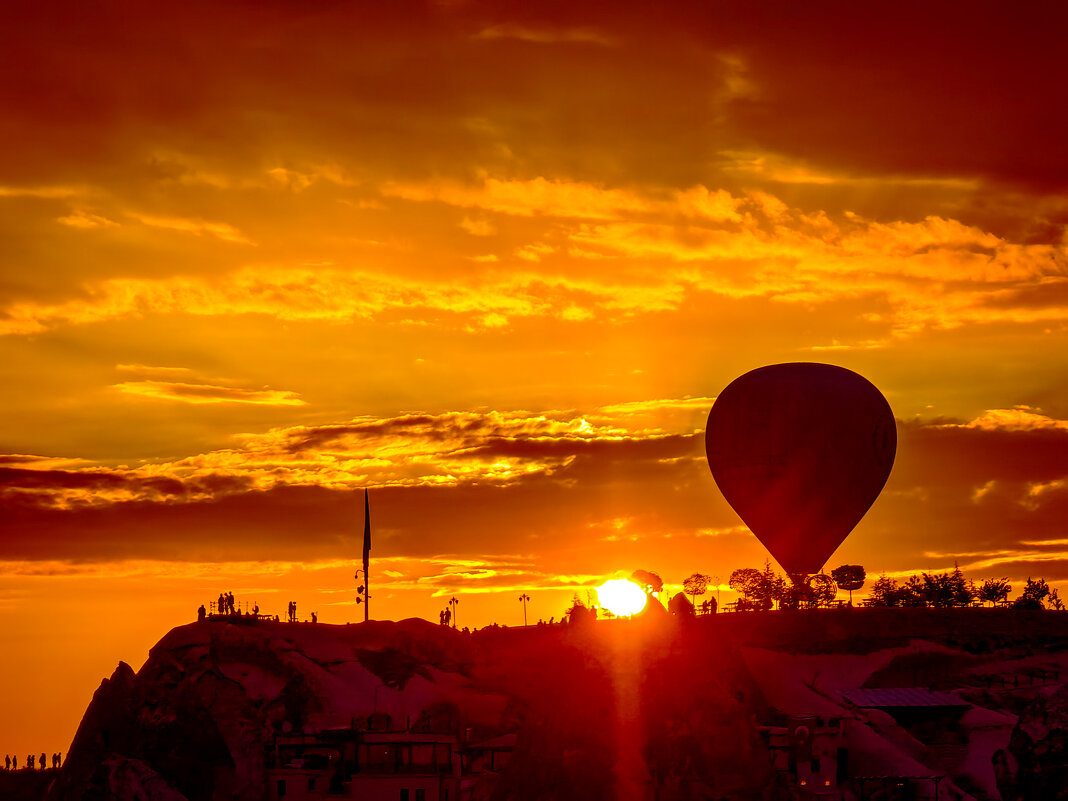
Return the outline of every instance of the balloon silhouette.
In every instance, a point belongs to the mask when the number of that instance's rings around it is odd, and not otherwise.
[[[818,572],[875,501],[890,474],[896,450],[896,425],[891,409],[879,390],[863,377],[845,368],[819,363],[786,363],[758,368],[734,380],[717,398],[709,415],[706,430],[706,454],[714,479],[727,501],[789,574],[810,574]]]

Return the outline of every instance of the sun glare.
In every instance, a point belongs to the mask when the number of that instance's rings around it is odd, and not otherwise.
[[[597,589],[598,598],[601,606],[617,616],[632,616],[643,610],[647,601],[646,593],[636,584],[626,579],[608,580]]]

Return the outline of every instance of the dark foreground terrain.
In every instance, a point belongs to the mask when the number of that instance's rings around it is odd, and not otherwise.
[[[260,801],[278,794],[278,778],[313,777],[306,761],[282,758],[284,743],[424,737],[423,731],[454,744],[462,799],[614,799],[935,798],[1016,799],[1068,799],[1068,614],[997,609],[927,610],[844,609],[730,614],[681,621],[667,616],[576,625],[484,630],[468,635],[418,620],[338,626],[235,619],[195,623],[171,630],[154,648],[139,673],[122,663],[100,686],[82,720],[65,765],[45,795],[52,800]],[[320,797],[359,797],[348,766],[323,762]],[[43,787],[27,787],[3,798],[40,798]]]

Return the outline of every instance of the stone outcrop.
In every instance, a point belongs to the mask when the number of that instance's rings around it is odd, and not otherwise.
[[[1011,734],[1008,748],[995,752],[994,763],[998,787],[1004,801],[1063,801],[1068,798],[1068,686],[1062,686],[1049,696],[1039,697],[1020,715],[1018,723]]]

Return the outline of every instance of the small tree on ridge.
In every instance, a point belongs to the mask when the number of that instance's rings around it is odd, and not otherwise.
[[[695,573],[683,581],[683,587],[685,592],[692,597],[692,602],[696,607],[696,597],[706,593],[710,577],[704,574],[699,573]]]
[[[842,565],[831,570],[830,575],[840,589],[849,591],[849,603],[852,607],[852,591],[861,589],[866,581],[866,572],[862,565]]]

